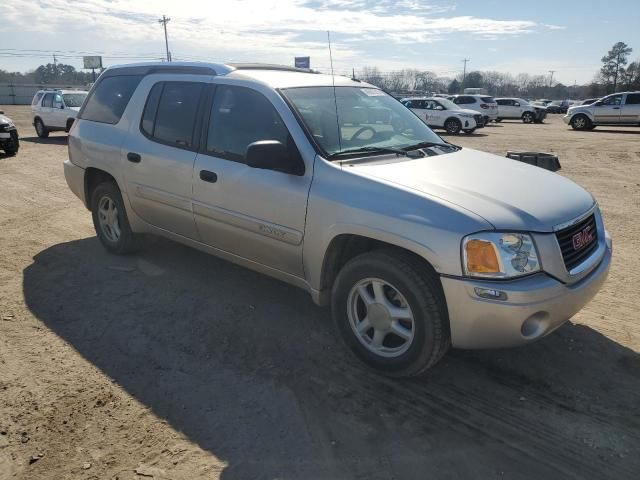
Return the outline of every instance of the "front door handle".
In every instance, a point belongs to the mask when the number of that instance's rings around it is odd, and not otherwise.
[[[133,152],[129,152],[127,155],[127,160],[133,163],[140,163],[141,161],[141,156],[138,154]]]
[[[218,177],[216,173],[206,170],[201,170],[199,174],[201,180],[205,181],[206,182],[213,183],[217,182]]]

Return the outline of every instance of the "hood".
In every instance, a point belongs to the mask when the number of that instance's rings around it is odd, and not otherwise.
[[[396,184],[426,196],[435,197],[457,205],[482,217],[497,229],[543,232],[552,232],[554,226],[577,217],[593,206],[595,200],[586,190],[561,175],[514,160],[470,149],[464,148],[456,152],[415,159],[387,160],[352,164],[353,171],[369,177]]]
[[[0,114],[0,124],[4,124],[6,123],[13,124],[14,122],[8,117],[2,114]]]

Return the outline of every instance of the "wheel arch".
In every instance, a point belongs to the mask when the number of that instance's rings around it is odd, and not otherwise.
[[[85,169],[84,182],[85,203],[86,209],[91,209],[91,196],[95,188],[100,184],[104,182],[113,182],[122,191],[117,181],[113,175],[106,171],[95,167],[89,167]]]
[[[321,306],[329,303],[332,286],[341,268],[350,260],[363,253],[381,249],[395,250],[409,256],[418,264],[429,270],[437,272],[437,264],[435,260],[435,253],[427,247],[416,243],[408,239],[384,232],[345,231],[335,234],[329,241],[325,250],[320,270],[315,274],[319,276],[316,282],[311,281],[320,287],[316,300]]]

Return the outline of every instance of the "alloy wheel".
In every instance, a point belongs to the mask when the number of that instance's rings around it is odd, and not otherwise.
[[[411,347],[415,334],[415,323],[413,314],[407,301],[397,288],[383,280],[375,278],[366,278],[355,284],[349,293],[347,303],[349,323],[358,340],[367,350],[376,355],[388,358],[394,358],[403,354]]]

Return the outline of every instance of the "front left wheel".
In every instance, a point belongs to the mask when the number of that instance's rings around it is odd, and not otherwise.
[[[447,132],[447,133],[455,135],[459,133],[461,131],[462,127],[460,121],[454,118],[450,118],[445,122],[444,127]]]
[[[529,112],[524,112],[522,116],[522,119],[523,123],[531,123],[534,121],[534,117],[533,113]]]
[[[431,268],[417,264],[412,256],[396,250],[379,250],[360,255],[349,261],[340,271],[332,289],[332,313],[337,328],[344,342],[357,357],[370,367],[388,376],[405,377],[420,375],[438,362],[450,347],[450,336],[446,303],[439,278]]]
[[[91,197],[91,208],[94,227],[98,237],[103,245],[109,252],[117,254],[126,254],[134,252],[137,248],[137,239],[130,226],[127,216],[123,200],[118,186],[113,182],[102,182],[94,190]]]

